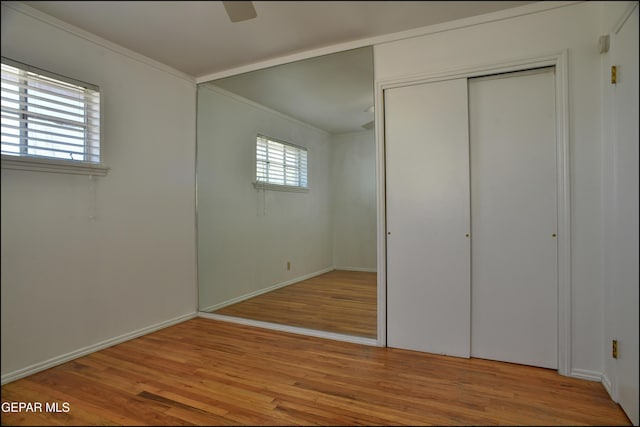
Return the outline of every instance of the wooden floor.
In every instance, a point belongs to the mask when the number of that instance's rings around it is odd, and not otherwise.
[[[299,327],[371,338],[376,338],[377,298],[376,273],[335,270],[276,290],[218,310],[214,313]]]
[[[628,420],[599,383],[563,377],[551,370],[475,359],[462,359],[401,350],[366,346],[274,331],[201,318],[196,318],[75,360],[2,386],[2,402],[33,402],[69,404],[69,412],[2,413],[2,425],[398,425],[628,425]]]

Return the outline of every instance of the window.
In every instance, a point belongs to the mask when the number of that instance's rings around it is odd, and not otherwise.
[[[106,173],[106,168],[100,166],[100,90],[95,86],[57,75],[23,64],[2,58],[1,103],[1,150],[3,167],[29,164],[36,167],[13,167],[20,169],[31,169],[65,171],[67,165],[88,169],[87,173],[96,170],[95,165]],[[76,170],[71,173],[83,173]]]
[[[308,189],[307,180],[307,149],[260,135],[258,135],[256,145],[256,180],[255,187],[293,191],[305,191]]]

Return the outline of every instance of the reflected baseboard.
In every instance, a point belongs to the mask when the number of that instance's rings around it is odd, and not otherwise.
[[[283,287],[291,285],[335,270],[368,272],[376,272],[375,268],[372,269],[368,268],[341,266],[332,266],[321,270],[301,276],[261,289],[245,294],[241,295],[219,303],[204,307],[199,310],[202,312],[212,312],[266,293],[274,291]]]
[[[322,338],[364,345],[375,346],[379,345],[377,339],[356,336],[317,330],[292,326],[237,317],[216,314],[205,312],[198,312],[198,317],[240,324],[248,326],[258,327],[272,330]],[[333,269],[327,270],[332,272]]]
[[[365,272],[376,273],[378,269],[374,268],[352,267],[347,266],[336,266],[333,268],[334,270],[347,271]]]
[[[220,309],[246,300],[278,289],[296,283],[321,275],[336,269],[332,266],[303,276],[302,276],[261,289],[218,303],[201,309],[200,312],[212,312]]]

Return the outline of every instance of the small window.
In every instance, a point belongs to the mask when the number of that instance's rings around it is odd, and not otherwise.
[[[266,188],[279,190],[298,191],[305,191],[308,189],[307,180],[307,149],[291,144],[273,139],[262,135],[258,135],[256,146],[256,183],[254,184],[256,188]]]
[[[97,87],[2,58],[1,105],[1,151],[3,163],[15,164],[27,161],[37,164],[49,162],[60,164],[100,165],[100,93]]]

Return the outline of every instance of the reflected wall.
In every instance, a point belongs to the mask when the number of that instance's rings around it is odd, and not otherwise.
[[[271,68],[198,85],[197,113],[197,210],[199,311],[209,312],[334,269],[376,271],[376,203],[375,144],[370,107],[373,103],[373,68],[371,48],[364,48]],[[258,134],[307,148],[308,161],[308,192],[275,191],[255,188],[256,138]],[[274,76],[281,74],[288,76],[279,83]],[[259,89],[270,82],[277,87]],[[331,67],[332,72],[323,71],[323,58],[325,67]],[[296,94],[283,97],[286,91]],[[357,88],[347,89],[348,84]]]

